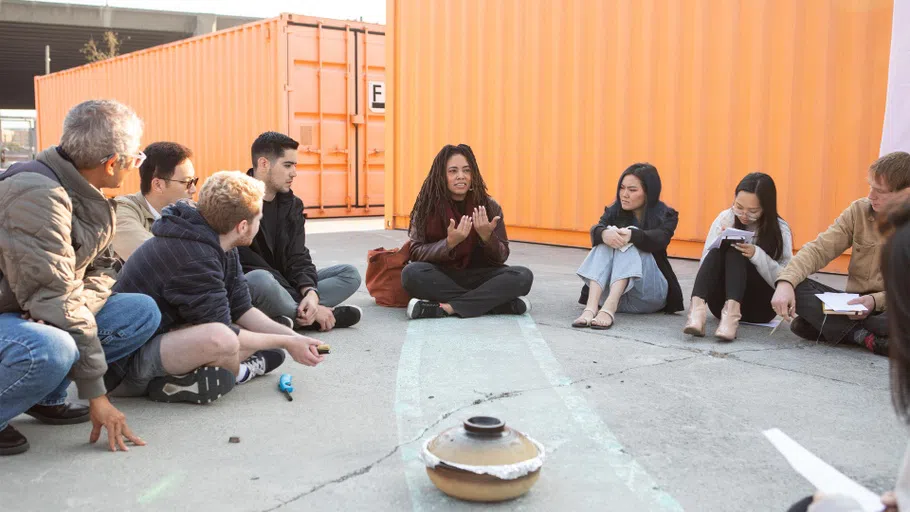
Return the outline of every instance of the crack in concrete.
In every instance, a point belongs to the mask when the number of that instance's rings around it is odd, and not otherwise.
[[[270,512],[302,499],[330,485],[342,483],[348,480],[368,473],[376,466],[380,464],[395,454],[403,447],[418,441],[428,432],[453,415],[463,410],[482,404],[515,397],[528,393],[557,389],[574,385],[592,380],[608,378],[638,369],[665,365],[691,359],[697,356],[690,356],[676,359],[666,359],[662,362],[634,366],[603,375],[592,376],[574,380],[563,384],[495,393],[486,393],[484,398],[478,399],[445,412],[433,423],[423,428],[416,436],[405,442],[398,444],[383,456],[370,463],[334,479],[316,485],[304,492],[263,511]]]
[[[745,364],[784,371],[831,381],[858,386],[864,386],[859,383],[822,375],[752,361],[748,361],[736,356],[737,353],[750,352],[759,352],[789,350],[801,350],[807,348],[812,343],[799,343],[792,346],[737,350],[729,352],[719,352],[713,349],[704,349],[675,345],[665,345],[627,336],[612,334],[603,335],[581,331],[580,334],[586,334],[595,336],[608,337],[621,340],[640,343],[664,349],[691,352],[703,356],[722,359],[728,359]],[[538,322],[539,325],[566,330],[570,329],[563,326]]]
[[[271,508],[266,509],[262,512],[270,512],[281,508],[287,505],[304,498],[318,491],[327,486],[340,483],[367,473],[373,469],[373,467],[381,463],[392,456],[404,445],[400,444],[386,454],[373,462],[332,480],[324,482],[313,487],[307,491],[291,498]]]

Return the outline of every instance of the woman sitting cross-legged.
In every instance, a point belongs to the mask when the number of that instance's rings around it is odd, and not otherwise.
[[[510,250],[501,208],[488,194],[474,155],[469,146],[462,144],[457,146],[447,145],[438,153],[417,197],[410,219],[410,263],[402,270],[402,286],[413,297],[406,310],[410,319],[452,316],[475,317],[490,313],[524,315],[530,308],[530,303],[524,296],[529,293],[534,276],[528,268],[505,265]]]
[[[701,337],[705,335],[707,308],[721,321],[714,336],[726,341],[735,340],[740,320],[755,323],[767,323],[777,316],[770,304],[778,275],[792,258],[792,237],[788,224],[778,216],[775,184],[771,177],[762,173],[751,173],[744,177],[737,187],[732,208],[722,211],[711,225],[694,285],[685,333]],[[753,243],[724,243],[718,248],[709,249],[728,227],[754,232]]]
[[[584,311],[573,323],[572,327],[586,327],[603,330],[613,326],[616,312],[631,313],[653,313],[659,311],[674,313],[683,309],[682,291],[665,252],[678,224],[678,213],[660,200],[661,182],[656,168],[651,164],[637,163],[625,170],[619,180],[615,202],[606,208],[598,224],[592,227],[591,234],[593,248],[577,272],[586,284],[579,302],[587,305]]]

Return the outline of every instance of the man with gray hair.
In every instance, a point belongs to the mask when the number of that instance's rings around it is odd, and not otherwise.
[[[119,187],[125,174],[140,166],[145,156],[139,151],[142,122],[131,109],[113,100],[92,100],[77,105],[66,115],[60,145],[41,152],[35,161],[16,164],[0,175],[0,368],[0,456],[21,453],[30,448],[26,439],[9,422],[23,412],[47,424],[94,423],[89,442],[98,441],[103,427],[107,429],[110,450],[128,450],[123,437],[138,445],[146,444],[128,427],[125,416],[111,404],[105,393],[119,384],[116,375],[124,372],[108,371],[108,362],[121,365],[153,335],[161,319],[154,300],[141,294],[112,294],[115,261],[110,246],[115,224],[115,210],[99,189]],[[88,407],[65,402],[70,379],[75,382],[81,398],[89,400]]]

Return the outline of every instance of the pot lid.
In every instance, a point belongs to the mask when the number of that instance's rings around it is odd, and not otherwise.
[[[477,416],[465,420],[463,425],[448,429],[426,443],[426,451],[438,458],[440,462],[460,466],[496,466],[511,465],[536,459],[543,454],[542,447],[522,433],[508,427],[500,419],[487,416]]]

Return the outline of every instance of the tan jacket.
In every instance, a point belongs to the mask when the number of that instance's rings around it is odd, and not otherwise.
[[[103,377],[108,367],[97,332],[95,317],[110,295],[115,275],[113,254],[109,247],[114,229],[114,207],[101,192],[86,181],[72,164],[51,147],[38,155],[37,159],[47,164],[59,178],[60,184],[40,174],[30,172],[14,175],[0,182],[0,294],[0,312],[28,312],[33,318],[67,331],[74,339],[81,355],[71,370],[70,377],[77,385],[82,399],[97,398],[105,393]]]
[[[885,311],[885,287],[880,263],[882,250],[886,240],[876,229],[874,215],[870,202],[866,197],[853,202],[835,221],[830,227],[813,241],[803,246],[779,276],[778,281],[787,281],[795,287],[802,282],[811,274],[820,270],[852,246],[852,254],[848,270],[847,293],[870,294],[875,299],[875,311]]]
[[[117,204],[117,214],[116,229],[113,241],[113,249],[117,256],[124,261],[128,260],[132,253],[147,240],[153,237],[151,227],[155,220],[155,216],[150,209],[147,201],[141,192],[128,195],[118,196],[115,200]]]

